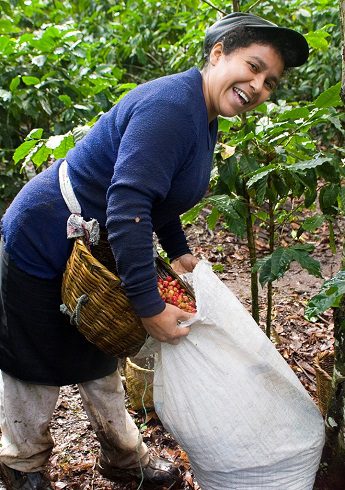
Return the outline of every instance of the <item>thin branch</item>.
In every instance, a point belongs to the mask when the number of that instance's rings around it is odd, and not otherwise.
[[[293,360],[302,371],[307,378],[314,384],[315,384],[315,376],[313,379],[309,374],[302,366],[297,360],[296,357],[293,356]]]
[[[247,12],[248,12],[252,9],[258,5],[256,4],[258,4],[263,0],[258,0],[252,4],[246,11]]]
[[[211,7],[224,15],[228,15],[226,14],[228,13],[220,9],[207,0],[201,0],[205,3]]]

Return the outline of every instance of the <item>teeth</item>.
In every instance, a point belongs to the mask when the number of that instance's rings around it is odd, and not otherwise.
[[[245,101],[247,104],[249,101],[249,99],[245,93],[240,89],[236,87],[234,87],[234,89]]]

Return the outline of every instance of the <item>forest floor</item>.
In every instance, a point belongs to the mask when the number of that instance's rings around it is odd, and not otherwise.
[[[272,340],[276,347],[295,372],[313,399],[317,402],[315,372],[313,365],[313,359],[318,352],[332,350],[334,341],[332,313],[328,311],[320,317],[318,322],[310,323],[304,319],[304,309],[308,299],[318,292],[323,280],[310,275],[294,262],[284,277],[274,283],[273,331]],[[134,481],[127,484],[113,483],[101,477],[95,469],[99,448],[99,444],[84,412],[76,386],[62,387],[51,428],[55,445],[47,470],[56,490],[68,489],[95,490],[146,490],[147,486],[139,486]],[[189,225],[186,230],[192,250],[197,256],[223,266],[223,272],[218,272],[219,277],[229,286],[250,312],[250,266],[246,243],[225,232],[220,226],[212,232],[207,231],[204,217],[201,217],[197,224]],[[144,425],[143,437],[152,452],[175,462],[181,469],[183,480],[176,490],[198,490],[199,486],[193,477],[186,454],[163,428],[154,412],[148,412],[146,421],[143,413],[133,411],[128,405],[129,410],[139,425]],[[327,279],[338,271],[341,256],[332,254],[329,248],[327,230],[321,228],[318,233],[308,237],[308,242],[314,242],[315,248],[313,255],[321,264],[323,278]],[[260,326],[264,329],[266,305],[266,288],[260,291]],[[267,254],[268,247],[266,238],[262,232],[258,230],[256,245],[260,254]],[[334,490],[323,485],[317,490]]]

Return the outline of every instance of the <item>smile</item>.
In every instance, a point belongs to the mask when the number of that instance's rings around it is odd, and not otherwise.
[[[243,105],[250,102],[250,100],[248,96],[240,89],[236,87],[233,88],[233,89],[239,96],[242,99],[241,102]]]

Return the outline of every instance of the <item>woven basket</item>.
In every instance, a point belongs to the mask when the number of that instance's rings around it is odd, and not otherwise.
[[[70,315],[71,321],[86,338],[100,349],[117,357],[126,357],[136,354],[140,349],[148,335],[139,318],[134,311],[121,284],[121,280],[116,274],[115,262],[108,241],[103,237],[99,245],[93,248],[92,254],[82,239],[76,240],[63,277],[62,292],[62,311]],[[193,299],[193,292],[159,256],[156,260],[156,266],[158,275],[163,278],[170,275],[179,281],[186,290],[188,295]]]
[[[130,405],[135,410],[146,409],[151,409],[154,407],[153,398],[153,382],[154,372],[153,368],[154,360],[152,357],[136,360],[135,362],[129,358],[126,359],[125,369],[124,369],[126,381],[126,389]]]
[[[314,360],[314,366],[316,374],[316,380],[317,394],[319,405],[320,410],[323,416],[326,416],[328,408],[332,393],[332,380],[334,364],[334,352],[322,352],[317,355]]]

